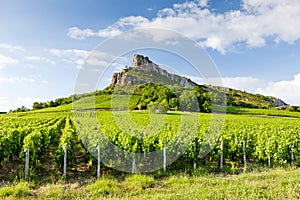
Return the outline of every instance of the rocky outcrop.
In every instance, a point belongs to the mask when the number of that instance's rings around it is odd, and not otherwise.
[[[119,86],[136,84],[151,83],[159,83],[165,85],[173,84],[177,84],[182,86],[191,87],[198,85],[187,78],[174,74],[168,73],[168,71],[161,68],[156,64],[154,63],[147,57],[141,56],[143,55],[134,54],[132,58],[132,66],[128,68],[124,69],[119,73],[115,73],[112,78],[112,85],[121,85]]]
[[[276,98],[273,102],[274,105],[278,107],[287,106],[289,105],[287,104],[283,101],[280,99]]]

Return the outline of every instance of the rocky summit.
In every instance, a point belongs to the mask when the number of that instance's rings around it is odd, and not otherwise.
[[[154,83],[158,83],[164,85],[170,85],[175,84],[187,87],[192,87],[198,85],[186,77],[184,77],[174,74],[169,73],[168,71],[161,68],[147,57],[145,57],[142,55],[134,54],[132,57],[132,63],[131,67],[126,68],[122,70],[122,72],[117,73],[113,74],[112,81],[112,85],[115,86],[117,85],[120,86],[137,84]]]

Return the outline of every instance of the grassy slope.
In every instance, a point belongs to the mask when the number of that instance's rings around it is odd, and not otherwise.
[[[38,113],[57,112],[68,112],[74,109],[78,110],[79,109],[112,109],[110,108],[118,109],[122,109],[128,107],[128,103],[133,104],[135,105],[139,98],[139,97],[134,95],[130,96],[126,95],[114,95],[112,98],[111,95],[98,95],[96,96],[91,96],[83,98],[78,100],[73,103],[63,105],[56,107],[47,108],[33,111],[29,111],[32,112]]]
[[[104,176],[96,182],[92,179],[87,180],[83,183],[76,182],[74,183],[65,183],[64,181],[54,184],[48,184],[37,186],[31,183],[23,182],[16,183],[10,186],[0,188],[0,198],[15,199],[25,198],[40,199],[261,199],[300,199],[300,169],[288,168],[290,169],[273,169],[269,171],[252,173],[239,175],[234,175],[222,177],[222,175],[207,175],[200,169],[194,172],[190,175],[182,174],[172,175],[155,178],[151,175],[129,175],[117,179],[112,177]]]
[[[74,105],[72,103],[56,107],[48,108],[39,110],[31,111],[29,112],[38,113],[62,112],[69,112],[73,109],[73,105],[77,109],[88,109],[92,108],[101,109],[112,109],[112,99],[110,95],[99,95],[97,96],[92,96],[83,98],[79,100],[75,101]],[[253,115],[258,115],[277,116],[296,117],[300,117],[300,112],[293,112],[284,110],[270,109],[264,109],[242,108],[227,106],[226,112],[230,114]],[[120,109],[128,107],[128,95],[117,95],[113,97],[113,104],[115,109]],[[130,100],[131,103],[134,104],[138,101],[139,97],[137,96],[132,96]],[[219,110],[217,107],[215,111]],[[222,110],[224,109],[219,109]]]

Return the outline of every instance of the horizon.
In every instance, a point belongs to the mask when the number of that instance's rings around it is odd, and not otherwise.
[[[299,24],[300,10],[300,4],[292,0],[265,1],[261,0],[255,1],[244,0],[220,1],[214,0],[184,1],[184,0],[161,2],[150,0],[142,4],[137,0],[133,0],[129,2],[109,1],[70,2],[56,0],[52,1],[48,0],[42,2],[35,0],[24,2],[14,0],[7,2],[3,2],[0,11],[2,30],[0,34],[0,112],[24,106],[32,109],[33,102],[46,102],[57,98],[71,96],[74,92],[74,86],[80,69],[92,51],[97,46],[107,40],[132,29],[147,28],[164,28],[176,31],[195,42],[204,49],[207,54],[215,64],[221,74],[223,86],[256,94],[276,97],[291,105],[300,105],[300,32],[297,28]],[[174,71],[198,83],[197,77],[193,77],[191,72],[185,72],[186,62],[169,54],[144,49],[137,52],[145,54],[155,63],[167,70],[174,66]],[[106,79],[110,79],[113,72],[130,63],[130,55],[122,55]]]

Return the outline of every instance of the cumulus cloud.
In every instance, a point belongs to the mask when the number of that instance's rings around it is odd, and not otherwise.
[[[285,80],[277,82],[270,82],[266,87],[262,87],[258,88],[256,92],[262,94],[274,96],[282,99],[288,103],[292,105],[300,105],[300,73],[297,73],[292,80]]]
[[[268,81],[252,77],[225,77],[221,79],[224,86],[240,90],[244,90],[249,92],[256,93],[258,87],[265,87],[268,85]]]
[[[258,89],[262,87],[262,88],[267,87],[269,83],[267,80],[263,80],[256,78],[248,76],[249,77],[222,77],[214,78],[210,77],[206,78],[187,76],[188,77],[192,80],[199,84],[206,84],[215,85],[232,88],[234,89],[248,91],[246,92],[256,93]]]
[[[17,64],[18,62],[18,60],[4,55],[0,54],[0,69],[3,68],[8,65],[13,64]]]
[[[199,5],[202,7],[207,7],[208,5],[208,0],[199,0]]]
[[[55,64],[55,62],[47,58],[38,56],[25,56],[25,59],[29,61],[38,62],[47,62],[53,64]]]
[[[47,51],[51,54],[61,59],[63,62],[76,65],[77,69],[82,69],[84,64],[98,68],[105,67],[109,66],[111,63],[111,66],[116,68],[121,69],[121,65],[125,67],[124,61],[128,62],[127,61],[126,57],[121,57],[109,54],[105,52],[97,51],[98,50],[91,51],[75,49],[48,49]],[[37,58],[33,58],[31,59],[35,59]]]
[[[90,52],[85,50],[73,49],[50,49],[46,51],[50,52],[49,53],[61,59],[62,61],[67,63],[76,65],[76,67],[80,69],[84,62],[87,57],[89,56]]]
[[[81,29],[77,27],[71,27],[73,28],[69,28],[68,35],[70,37],[74,39],[82,40],[86,38],[87,37],[97,36],[100,37],[113,37],[120,34],[122,31],[117,29],[117,28],[112,27],[108,27],[108,28],[102,30],[96,31],[89,29]]]
[[[207,0],[200,0],[187,2],[180,4],[174,4],[172,8],[167,8],[160,10],[155,18],[150,19],[140,16],[133,16],[121,18],[114,24],[106,28],[95,31],[90,29],[81,29],[77,27],[70,28],[68,34],[71,37],[77,39],[84,39],[91,36],[106,37],[111,37],[119,34],[126,30],[134,28],[164,28],[173,30],[181,33],[188,37],[197,41],[201,46],[211,48],[223,53],[236,47],[242,45],[251,48],[262,47],[271,41],[276,43],[281,42],[293,43],[300,38],[300,19],[300,5],[298,0],[241,0],[241,10],[233,10],[223,13],[219,13],[209,8]]]
[[[10,52],[21,51],[25,50],[24,49],[23,47],[18,45],[4,44],[0,44],[0,49],[4,49]]]
[[[81,29],[77,27],[75,27],[69,28],[68,32],[68,36],[74,39],[82,40],[88,37],[99,37],[110,38],[116,36],[129,29],[134,28],[140,24],[150,22],[145,18],[140,16],[134,17],[136,16],[132,16],[128,17],[120,18],[115,24],[104,29],[99,30],[97,31],[90,29]]]
[[[0,77],[0,83],[13,83],[28,82],[35,82],[36,80],[32,78],[24,77],[16,76],[12,76],[14,77]]]

